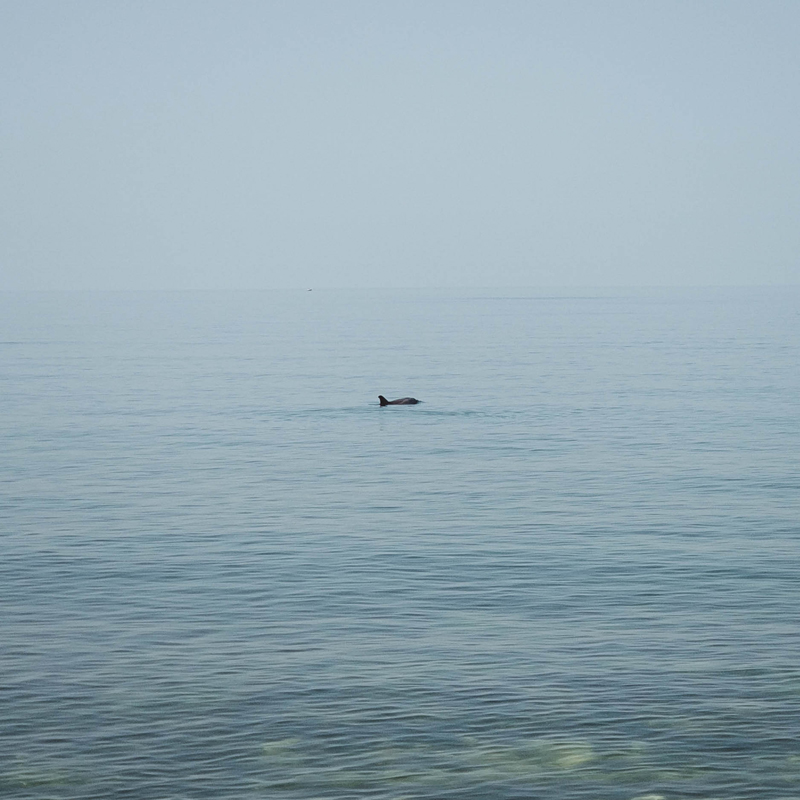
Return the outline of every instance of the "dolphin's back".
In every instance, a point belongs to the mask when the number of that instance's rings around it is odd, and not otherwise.
[[[379,394],[379,399],[381,407],[389,405],[408,405],[417,404],[420,402],[415,398],[411,397],[407,397],[389,401],[383,396]]]

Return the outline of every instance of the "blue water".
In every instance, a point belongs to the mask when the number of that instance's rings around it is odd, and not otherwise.
[[[800,777],[800,290],[706,290],[601,292],[299,292],[236,294],[4,294],[0,303],[0,798],[267,799],[388,798],[799,798]],[[419,406],[378,408],[377,394],[420,397]]]

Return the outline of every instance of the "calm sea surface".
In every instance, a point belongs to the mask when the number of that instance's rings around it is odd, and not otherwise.
[[[800,799],[800,290],[604,292],[298,292],[238,294],[0,294],[0,797],[159,800],[486,798],[667,798]],[[377,394],[420,397],[419,406],[378,408]]]

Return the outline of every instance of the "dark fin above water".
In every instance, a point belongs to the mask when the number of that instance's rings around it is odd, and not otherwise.
[[[387,399],[381,395],[379,395],[380,406],[385,406],[389,404],[389,401],[385,400]]]

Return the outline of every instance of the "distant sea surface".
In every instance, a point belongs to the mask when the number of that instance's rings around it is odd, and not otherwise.
[[[464,292],[74,293],[0,294],[0,798],[37,799],[226,800],[608,798],[800,799],[800,290],[794,289],[592,291],[494,290]],[[420,398],[418,406],[379,408],[378,395]]]

